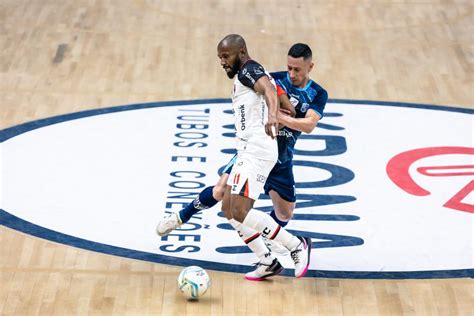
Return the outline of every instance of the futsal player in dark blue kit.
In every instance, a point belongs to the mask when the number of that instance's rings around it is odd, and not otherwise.
[[[319,85],[307,76],[314,65],[310,62],[311,50],[304,44],[295,44],[290,50],[288,56],[288,71],[271,73],[279,88],[278,93],[281,101],[283,93],[288,97],[290,102],[294,107],[296,115],[292,117],[282,108],[279,122],[285,126],[280,129],[277,137],[279,153],[278,162],[272,170],[265,184],[265,193],[271,196],[275,208],[271,214],[280,225],[285,226],[292,217],[296,199],[292,160],[295,144],[302,132],[311,133],[319,120],[323,117],[324,110],[328,97],[327,92]]]
[[[277,91],[281,105],[278,121],[283,127],[279,129],[277,138],[278,144],[278,160],[268,177],[264,187],[265,193],[270,195],[274,208],[270,214],[275,221],[284,228],[293,215],[296,200],[295,183],[293,173],[293,153],[296,142],[302,132],[311,133],[323,115],[328,96],[327,92],[319,85],[308,77],[314,66],[311,49],[305,44],[298,43],[292,46],[288,53],[288,71],[276,72],[271,74],[277,84]],[[223,174],[215,186],[208,187],[202,191],[196,199],[178,213],[173,213],[161,220],[157,227],[157,233],[161,236],[166,235],[188,221],[196,213],[211,207],[223,199],[225,188],[235,157],[234,157],[225,168]],[[263,263],[263,259],[258,254],[263,253],[261,249],[261,236],[257,232],[248,238],[242,238],[249,247],[261,260],[257,265],[257,269],[246,274],[246,278],[252,280],[262,280],[269,276],[277,274],[275,270],[276,264]],[[284,108],[294,108],[293,114]],[[282,247],[273,244],[273,249]]]

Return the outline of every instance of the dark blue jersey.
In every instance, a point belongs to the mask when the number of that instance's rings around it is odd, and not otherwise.
[[[304,118],[309,108],[313,110],[322,118],[324,113],[324,109],[328,98],[328,94],[322,87],[312,80],[311,79],[304,88],[298,88],[292,85],[288,72],[284,71],[278,72],[270,73],[278,85],[284,89],[295,109],[296,113],[296,118]],[[277,139],[279,152],[278,163],[286,163],[292,160],[295,143],[301,132],[287,127],[280,130]]]

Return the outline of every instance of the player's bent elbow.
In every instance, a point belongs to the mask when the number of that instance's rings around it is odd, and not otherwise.
[[[309,127],[305,127],[303,131],[303,132],[308,134],[312,133],[312,132],[315,128],[315,126],[311,126]]]
[[[316,121],[312,121],[305,125],[304,128],[303,132],[304,132],[308,134],[312,133],[315,128],[316,128],[318,121],[317,119]]]

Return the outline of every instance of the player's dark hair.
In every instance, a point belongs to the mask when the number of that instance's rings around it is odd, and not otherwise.
[[[297,43],[292,46],[288,52],[288,55],[294,58],[298,58],[303,57],[304,60],[308,60],[308,59],[312,58],[312,52],[309,46],[305,44],[301,43]]]

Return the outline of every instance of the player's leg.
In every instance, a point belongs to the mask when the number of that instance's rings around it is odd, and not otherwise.
[[[211,208],[215,205],[222,200],[224,194],[227,181],[229,175],[227,173],[223,173],[216,184],[214,186],[210,186],[206,188],[200,193],[198,197],[181,210],[178,215],[181,223],[186,223],[194,215],[200,211],[206,209]]]
[[[261,234],[253,229],[242,225],[232,217],[231,204],[231,186],[227,186],[222,203],[222,210],[229,222],[237,232],[239,236],[257,257],[258,257],[259,261],[256,265],[256,269],[245,274],[245,278],[254,281],[260,281],[271,276],[276,275],[282,272],[283,268],[279,261],[275,258],[271,252],[266,246]]]
[[[263,236],[281,243],[288,249],[295,264],[295,276],[300,277],[305,274],[309,266],[311,243],[310,239],[305,237],[297,237],[293,235],[280,226],[272,217],[265,213],[252,209],[253,203],[258,197],[263,188],[265,180],[275,163],[250,157],[239,157],[236,162],[229,179],[232,184],[231,206],[233,218],[242,225],[253,229],[260,232]]]
[[[272,202],[273,208],[269,215],[281,226],[285,227],[293,215],[296,199],[295,185],[291,162],[283,164],[276,164],[270,173],[264,187],[266,194],[270,195]],[[282,255],[288,255],[289,251],[280,243],[265,238],[265,242],[268,248],[272,250],[274,253]]]
[[[230,193],[231,187],[227,184],[226,183],[221,206],[221,209],[227,219],[227,220],[231,220],[233,218],[230,206]]]
[[[156,228],[157,235],[164,236],[188,221],[195,214],[202,210],[210,208],[222,200],[225,187],[229,174],[224,173],[219,179],[216,185],[208,187],[201,191],[197,198],[195,199],[184,208],[176,213],[174,212],[167,215],[159,222]]]
[[[280,226],[285,227],[291,218],[292,218],[296,200],[295,184],[292,165],[291,161],[283,164],[276,164],[270,173],[264,187],[266,194],[270,195],[274,209],[270,212],[270,215]]]
[[[159,236],[165,236],[175,229],[179,227],[183,224],[189,221],[191,217],[200,211],[211,208],[223,199],[224,194],[229,175],[237,156],[235,154],[225,167],[222,174],[217,183],[213,186],[208,187],[201,191],[197,198],[195,199],[184,208],[177,213],[166,214],[156,227],[156,231]]]
[[[292,217],[295,206],[295,202],[288,201],[284,198],[276,191],[272,189],[268,193],[272,199],[273,209],[269,215],[282,227],[286,226]],[[267,247],[275,254],[284,256],[289,255],[289,250],[280,243],[270,239],[264,237],[264,241]]]
[[[273,209],[270,215],[280,226],[285,227],[288,223],[292,217],[295,207],[295,201],[288,201],[281,196],[278,192],[273,189],[269,191],[273,206]]]

